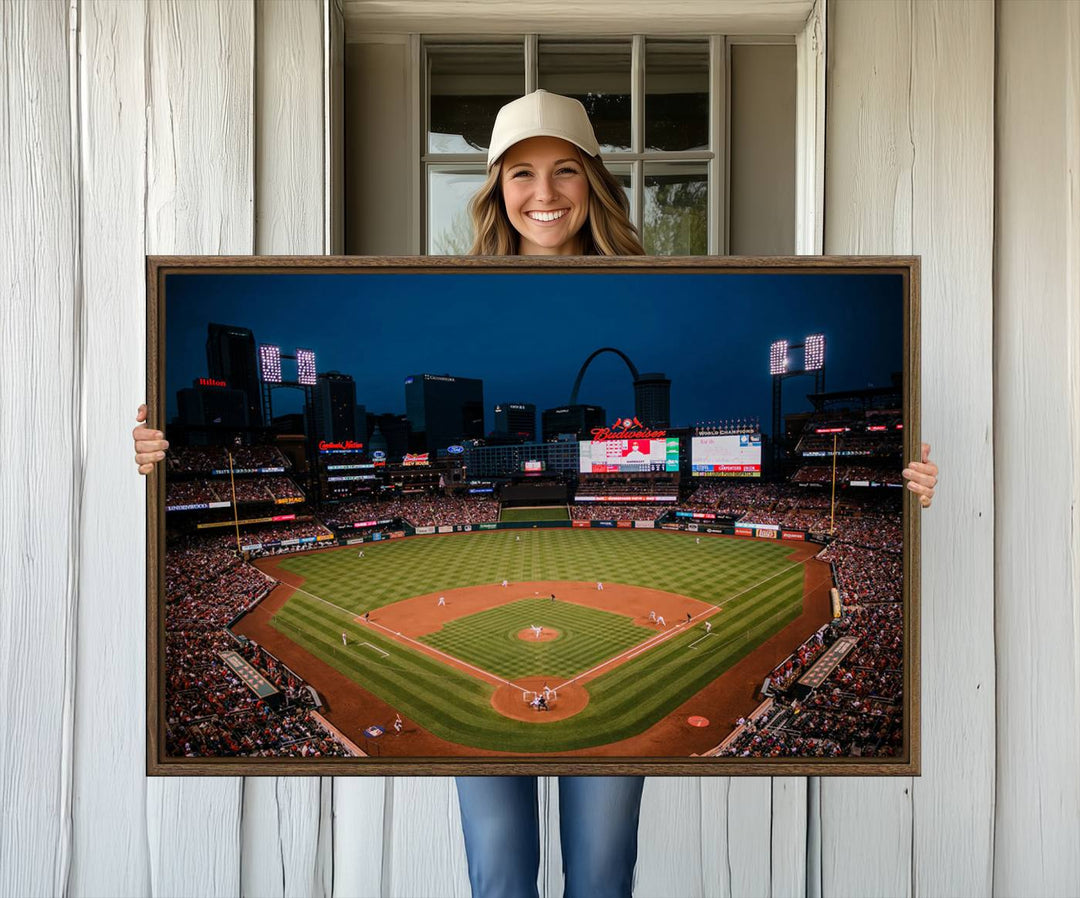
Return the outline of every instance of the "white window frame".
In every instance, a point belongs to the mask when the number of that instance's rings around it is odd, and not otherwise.
[[[815,0],[809,14],[798,30],[759,37],[735,34],[714,34],[709,37],[710,120],[709,129],[711,151],[705,154],[689,153],[687,159],[708,155],[709,230],[708,253],[727,254],[728,243],[729,122],[730,46],[737,43],[796,44],[796,254],[820,254],[823,250],[825,103],[825,21],[827,0]],[[428,246],[426,162],[474,162],[476,157],[450,154],[427,155],[427,73],[425,41],[454,43],[524,41],[526,91],[535,90],[539,36],[561,38],[557,30],[544,28],[535,32],[474,35],[445,33],[410,33],[410,158],[414,160],[411,190],[416,201],[410,204],[410,232],[418,255]],[[642,168],[652,154],[631,153],[611,157],[613,161],[629,161],[633,163],[634,207],[631,219],[640,224],[644,200]],[[646,36],[658,39],[688,37],[685,32],[668,34],[653,28],[632,37],[632,79],[642,79]],[[632,101],[632,137],[635,149],[640,149],[643,132],[641,103]],[[581,37],[586,40],[617,36],[598,32]],[[662,159],[675,161],[679,154],[663,154]],[[632,89],[632,97],[643,97],[643,91]]]

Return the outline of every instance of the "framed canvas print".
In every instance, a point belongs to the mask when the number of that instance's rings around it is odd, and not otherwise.
[[[777,774],[917,774],[919,770],[919,535],[917,498],[902,487],[901,470],[919,447],[919,260],[907,257],[695,258],[281,258],[149,257],[148,262],[148,390],[151,420],[171,444],[148,489],[148,771],[153,774]]]

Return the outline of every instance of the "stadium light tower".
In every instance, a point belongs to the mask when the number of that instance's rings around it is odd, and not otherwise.
[[[808,335],[802,343],[790,343],[785,340],[774,341],[770,347],[770,373],[773,383],[772,394],[773,398],[772,433],[773,459],[775,464],[779,462],[781,450],[782,385],[785,378],[794,376],[809,375],[814,376],[814,393],[824,393],[825,383],[825,336],[821,334]],[[790,368],[789,349],[803,348],[803,366],[800,370]]]
[[[317,375],[315,353],[311,350],[298,348],[296,351],[296,356],[298,367],[298,382],[303,385],[310,386],[315,386],[317,382]]]
[[[804,357],[804,368],[808,371],[817,371],[822,370],[824,366],[825,344],[825,337],[821,334],[815,334],[807,337],[805,342]]]
[[[788,343],[785,339],[772,342],[770,349],[770,374],[774,376],[786,373],[787,369],[787,363]]]
[[[311,407],[312,391],[317,384],[317,372],[315,352],[309,349],[297,348],[294,355],[282,353],[280,346],[269,344],[259,344],[260,379],[264,420],[269,424],[272,420],[272,398],[273,390],[279,388],[301,389],[304,393],[305,407]],[[291,359],[297,361],[297,380],[291,381],[283,379],[281,362],[282,358]]]
[[[259,344],[260,376],[261,381],[269,383],[281,383],[281,351],[279,346],[268,344]]]

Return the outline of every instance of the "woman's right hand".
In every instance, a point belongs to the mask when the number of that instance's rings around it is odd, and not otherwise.
[[[132,430],[135,452],[135,460],[140,474],[146,474],[153,470],[154,465],[164,459],[166,450],[169,445],[162,432],[147,427],[141,423]],[[147,406],[143,404],[139,406],[136,418],[138,422],[145,422],[147,417]]]

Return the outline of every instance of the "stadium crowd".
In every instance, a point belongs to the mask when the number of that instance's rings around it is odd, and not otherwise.
[[[320,514],[328,526],[335,528],[351,527],[355,523],[367,521],[384,521],[398,519],[406,521],[414,526],[444,526],[494,522],[499,520],[499,503],[491,499],[480,499],[425,493],[377,497],[356,500],[327,507]]]
[[[670,503],[650,505],[643,504],[627,505],[595,502],[571,505],[570,510],[572,521],[614,520],[654,521],[661,515],[670,509]]]
[[[231,483],[228,477],[212,480],[199,479],[185,480],[170,479],[167,485],[166,508],[181,505],[203,504],[214,502],[231,502],[235,483],[236,502],[271,502],[278,499],[291,498],[304,499],[304,493],[290,478],[279,476],[256,476],[235,477]]]
[[[166,496],[166,509],[176,506],[204,504],[224,501],[214,489],[211,483],[203,479],[185,480],[169,479],[167,483]]]
[[[286,471],[292,470],[292,462],[275,446],[237,446],[229,450],[220,446],[188,446],[171,448],[167,451],[166,460],[168,473],[208,473],[215,470],[229,470],[229,451],[232,451],[233,469],[274,468],[282,468]]]
[[[167,552],[165,633],[165,689],[166,751],[173,756],[311,756],[348,755],[347,751],[311,718],[309,710],[314,701],[299,679],[256,643],[239,641],[224,627],[265,595],[274,584],[270,578],[244,563],[226,548],[226,537],[175,539]],[[237,651],[284,694],[284,707],[276,709],[256,696],[223,661],[218,653],[230,650]]]
[[[586,480],[579,484],[574,496],[579,501],[586,497],[607,496],[617,496],[632,500],[636,497],[657,496],[678,497],[678,487],[673,481],[652,479],[637,481],[629,478],[625,480]]]

